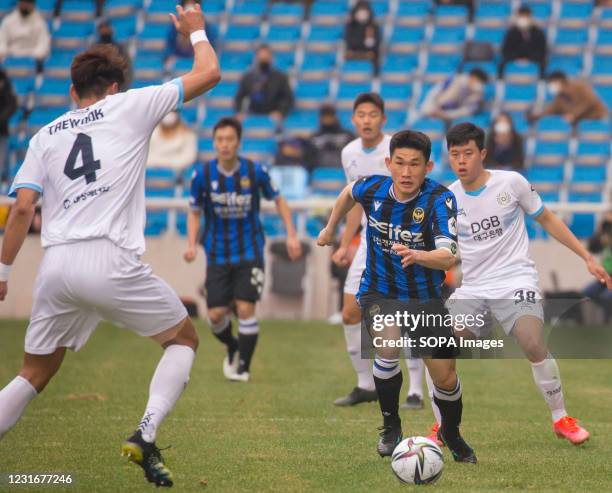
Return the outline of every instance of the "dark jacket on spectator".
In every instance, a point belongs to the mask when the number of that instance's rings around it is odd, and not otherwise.
[[[285,115],[290,111],[293,105],[293,94],[286,74],[276,69],[272,68],[269,72],[265,73],[255,68],[243,75],[234,102],[234,107],[236,112],[243,112],[243,99],[249,98],[248,111],[257,114],[268,114],[274,111],[278,111]]]
[[[314,166],[319,167],[342,167],[341,158],[341,152],[344,147],[355,138],[353,134],[347,130],[343,129],[341,125],[337,125],[332,128],[322,128],[310,137],[310,143],[316,153],[313,158]]]
[[[0,137],[7,137],[9,133],[8,121],[17,109],[17,100],[10,80],[4,71],[0,69]]]
[[[511,26],[506,33],[502,45],[502,62],[500,68],[500,75],[503,75],[504,66],[510,61],[518,59],[527,59],[540,64],[540,75],[543,76],[544,72],[547,53],[547,45],[545,33],[538,25],[532,25],[525,36],[523,31],[516,26]]]
[[[510,168],[516,171],[524,169],[525,165],[525,161],[523,139],[521,135],[514,131],[510,145],[502,147],[497,144],[493,132],[488,133],[486,144],[487,155],[485,159],[485,165],[489,168]]]

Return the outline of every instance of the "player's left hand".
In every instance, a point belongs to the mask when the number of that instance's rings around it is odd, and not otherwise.
[[[587,260],[586,264],[589,271],[600,283],[605,284],[608,289],[612,289],[612,280],[610,276],[606,271],[601,264],[591,257]]]
[[[419,251],[413,250],[402,244],[397,243],[392,246],[392,250],[402,257],[401,263],[404,268],[417,262],[418,252]]]
[[[289,257],[292,261],[299,259],[302,255],[302,248],[301,243],[297,237],[297,236],[293,235],[287,237],[286,244],[287,249]]]
[[[8,292],[8,283],[5,281],[1,281],[0,284],[0,301],[4,301]]]
[[[333,245],[335,240],[334,236],[335,236],[326,226],[319,234],[317,240],[317,245],[322,246],[331,246]]]

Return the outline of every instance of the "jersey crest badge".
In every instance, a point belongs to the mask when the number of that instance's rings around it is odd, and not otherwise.
[[[415,223],[420,224],[424,219],[425,214],[424,210],[420,207],[417,207],[413,212],[413,219]]]
[[[511,197],[509,193],[507,192],[502,192],[497,195],[497,201],[499,205],[503,207],[504,206],[509,205],[511,201]]]
[[[251,183],[249,178],[245,176],[241,178],[240,182],[241,188],[246,189],[246,188],[250,188]]]

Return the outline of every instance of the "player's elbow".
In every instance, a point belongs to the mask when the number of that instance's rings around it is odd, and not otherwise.
[[[15,216],[21,218],[27,218],[35,213],[35,205],[31,203],[25,202],[18,202],[12,207],[12,211]]]

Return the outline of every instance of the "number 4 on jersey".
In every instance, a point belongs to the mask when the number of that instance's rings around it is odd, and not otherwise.
[[[75,180],[85,175],[86,183],[88,184],[96,181],[96,170],[100,169],[100,161],[94,159],[93,154],[92,142],[91,137],[83,133],[79,133],[74,143],[66,162],[64,172],[71,180]],[[80,152],[83,165],[76,169],[77,158]]]

